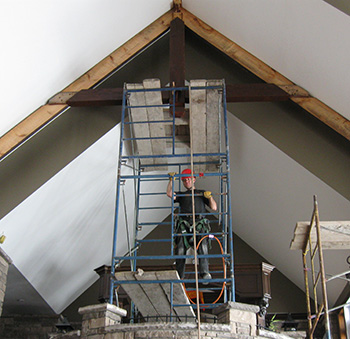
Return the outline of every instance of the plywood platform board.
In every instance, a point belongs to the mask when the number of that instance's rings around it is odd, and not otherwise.
[[[222,112],[222,92],[218,89],[191,89],[195,87],[222,86],[223,82],[222,80],[190,80],[190,123],[191,142],[192,152],[195,153],[220,153],[220,112]],[[195,172],[213,171],[217,170],[216,164],[204,164],[202,165],[196,165],[194,168]],[[219,156],[195,157],[194,161],[206,162],[213,161],[219,162]]]
[[[166,154],[166,139],[149,139],[152,138],[165,137],[165,127],[163,123],[137,123],[139,122],[164,120],[163,107],[153,107],[158,105],[162,105],[162,96],[160,91],[139,91],[137,92],[131,92],[128,98],[128,106],[144,106],[142,107],[138,107],[130,108],[130,115],[132,122],[136,123],[132,125],[133,135],[134,138],[143,138],[135,141],[136,149],[139,155],[145,156],[160,155]],[[160,88],[160,79],[147,79],[142,82],[144,83],[129,84],[125,85],[127,89],[132,90],[153,89]],[[167,158],[150,158],[141,158],[141,164],[167,164]],[[146,167],[145,170],[149,171],[159,169],[158,167]],[[161,167],[162,170],[167,169],[167,167]]]
[[[350,249],[350,221],[332,221],[324,222],[320,222],[322,248],[326,250],[331,249]],[[293,238],[289,249],[296,250],[304,250],[307,245],[308,240],[308,236],[310,228],[310,222],[298,222],[296,225]],[[313,227],[311,234],[311,240],[313,247],[317,240],[315,227]]]
[[[136,305],[138,309],[144,317],[157,317],[164,320],[167,314],[168,318],[171,312],[173,316],[178,316],[180,321],[195,321],[195,314],[186,295],[182,284],[178,283],[173,283],[173,304],[189,305],[188,306],[174,307],[171,311],[171,290],[170,283],[157,283],[131,284],[123,283],[123,281],[162,280],[180,280],[176,270],[168,271],[160,271],[144,272],[142,269],[137,272],[117,272],[115,275],[116,279],[120,284],[128,295]]]

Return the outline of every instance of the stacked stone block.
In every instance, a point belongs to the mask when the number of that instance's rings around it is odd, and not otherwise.
[[[161,323],[121,324],[121,317],[126,315],[125,311],[113,305],[107,304],[90,306],[79,309],[79,313],[83,315],[82,331],[81,338],[96,339],[135,339],[154,338],[171,339],[175,338],[179,339],[183,338],[198,339],[198,329],[196,323]],[[256,314],[259,310],[258,306],[235,303],[229,303],[217,308],[216,313],[220,324],[206,323],[202,323],[200,329],[200,334],[201,338],[216,339],[224,339],[231,338],[244,339],[257,338],[257,332],[256,328],[257,320]]]
[[[83,315],[82,329],[64,334],[50,334],[49,339],[154,339],[198,339],[198,331],[197,324],[192,322],[187,323],[185,322],[163,322],[127,324],[121,324],[122,317],[126,316],[126,311],[113,305],[105,303],[97,305],[83,307],[79,309],[79,313]],[[215,309],[215,312],[220,323],[201,323],[200,330],[200,338],[215,339],[260,339],[265,338],[290,339],[288,335],[266,331],[257,331],[257,312],[260,310],[258,306],[230,302]],[[42,338],[36,336],[32,338]]]
[[[116,324],[120,324],[122,315],[124,318],[127,313],[125,310],[111,304],[105,303],[103,304],[93,305],[79,308],[78,312],[82,315],[82,333],[83,337],[93,336],[94,339],[104,338],[103,335],[105,332],[105,328]],[[98,335],[102,334],[102,337]]]
[[[258,306],[240,303],[234,302],[229,302],[213,310],[217,317],[218,323],[224,323],[230,325],[232,334],[236,334],[250,336],[257,336],[257,313],[260,311]]]

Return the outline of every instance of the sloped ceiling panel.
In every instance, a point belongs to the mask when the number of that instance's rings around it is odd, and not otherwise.
[[[3,104],[0,114],[0,136],[8,131],[40,106],[45,104],[48,99],[71,83],[109,54],[171,8],[171,0],[152,0],[151,2],[142,0],[124,1],[102,0],[52,1],[38,0],[30,1],[20,0],[2,3],[0,17],[0,29],[2,33],[2,48],[6,53],[0,53],[0,63],[4,65],[0,87],[0,93],[6,93],[6,100],[2,100]]]
[[[3,247],[19,270],[53,309],[58,313],[72,301],[98,277],[92,270],[110,261],[111,251],[112,226],[114,218],[115,185],[116,167],[118,156],[117,146],[118,140],[118,131],[114,129],[77,158],[1,220],[0,227],[5,233],[7,237]]]
[[[310,221],[313,209],[313,196],[317,195],[320,212],[320,219],[324,221],[350,220],[350,202],[334,190],[235,117],[229,113],[230,133],[231,189],[233,221],[233,228],[238,235],[249,244],[303,290],[304,288],[301,252],[288,250],[293,237],[296,221]],[[348,271],[347,258],[349,254],[345,249],[336,251],[325,251],[325,257],[326,273],[333,275]],[[333,281],[328,287],[329,303],[335,303],[346,283],[339,281]]]
[[[197,1],[183,0],[183,7],[242,47],[280,73],[298,85],[306,89],[313,96],[319,99],[349,120],[350,116],[349,110],[350,100],[348,93],[350,86],[350,77],[347,71],[350,67],[350,59],[346,56],[350,55],[350,40],[346,38],[350,35],[350,17],[325,2],[316,0],[305,1],[301,0],[293,1],[264,0],[260,1],[220,0],[214,2],[209,0]]]
[[[56,313],[60,313],[99,277],[93,270],[102,265],[110,265],[112,252],[112,244],[116,203],[116,177],[119,152],[120,125],[118,125],[99,140],[52,178],[0,221],[0,229],[7,237],[3,247],[5,251],[12,259],[14,264]],[[129,180],[119,195],[119,210],[117,244],[117,255],[123,256],[129,248],[126,224],[133,230],[134,210],[134,185]],[[154,221],[166,218],[166,211],[156,213],[149,211]],[[160,201],[153,201],[152,206],[165,206],[170,204],[167,198]],[[152,189],[164,191],[164,181],[152,185]],[[138,233],[141,238],[147,235],[154,228],[148,227]],[[132,174],[130,169],[126,168],[122,174]],[[151,190],[146,182],[144,190]],[[132,230],[129,231],[129,239],[133,236]],[[126,207],[127,217],[124,212]]]

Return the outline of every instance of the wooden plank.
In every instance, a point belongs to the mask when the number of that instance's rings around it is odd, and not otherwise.
[[[221,51],[240,64],[248,70],[266,82],[280,86],[283,90],[285,85],[295,85],[290,80],[279,73],[229,39],[211,27],[189,12],[182,8],[181,10],[184,23],[191,30]],[[296,103],[340,134],[348,140],[350,140],[350,121],[317,99],[309,97],[310,98],[291,98]]]
[[[175,117],[175,147],[184,148],[190,148],[189,121],[189,110],[186,108],[182,117]],[[165,133],[167,137],[173,137],[173,122],[167,122],[164,124],[165,129]],[[164,109],[164,120],[172,120],[173,116],[168,109]],[[172,139],[167,139],[167,146],[172,148]]]
[[[91,88],[119,67],[161,35],[169,28],[172,17],[172,11],[170,10],[155,21],[105,58],[82,76],[64,89],[64,92],[73,92]],[[0,138],[0,159],[8,154],[46,124],[68,107],[65,105],[57,105],[53,106],[48,104],[41,107]]]
[[[164,291],[159,283],[150,283],[140,285],[143,290],[147,296],[150,302],[157,311],[160,316],[170,315],[171,306],[168,298]],[[158,280],[155,272],[145,272],[139,269],[139,272],[135,274],[135,279],[139,281],[148,280]],[[163,320],[165,321],[165,316]]]
[[[130,271],[118,272],[115,275],[116,279],[135,304],[143,316],[158,316],[170,315],[171,303],[170,304],[171,294],[170,283],[159,283],[129,284],[123,283],[123,281],[162,280],[180,280],[176,270],[166,271],[146,271],[140,270],[137,272],[128,272]],[[174,307],[173,312],[173,316],[180,316],[179,321],[195,321],[195,314],[186,295],[182,283],[173,283],[173,304],[187,305],[189,306]]]
[[[322,249],[350,249],[350,221],[331,221],[327,222],[322,221],[320,224],[321,233]],[[308,240],[308,235],[310,227],[310,222],[298,222],[295,227],[294,234],[290,247],[290,249],[295,250],[304,250]],[[311,233],[311,240],[313,247],[317,240],[316,231],[314,226]]]
[[[145,101],[148,106],[157,105],[162,105],[162,98],[161,91],[152,91],[148,92],[145,92]],[[154,155],[166,155],[166,139],[151,139],[152,153]],[[164,120],[164,113],[162,107],[147,107],[147,114],[149,122],[154,121]],[[152,137],[165,137],[165,128],[164,123],[149,123],[150,135]],[[147,79],[143,81],[143,86],[145,89],[160,88],[161,86],[159,79]],[[167,158],[154,158],[154,164],[167,164]],[[162,168],[162,170],[167,170],[167,166]]]
[[[209,153],[219,153],[220,149],[220,113],[223,112],[222,101],[222,91],[218,89],[208,89],[207,94],[206,125],[206,151]],[[207,80],[207,86],[223,86],[223,80]],[[206,164],[206,171],[217,171],[218,169],[217,164]],[[209,161],[215,161],[219,165],[219,156],[208,156],[207,159]]]
[[[119,272],[115,274],[116,280],[120,283],[124,290],[132,300],[135,304],[143,316],[159,316],[158,312],[150,301],[144,290],[142,289],[140,284],[123,284],[122,281],[135,281],[135,272]]]
[[[173,304],[177,304],[181,305],[188,304],[188,307],[183,306],[179,307],[174,307],[175,314],[179,316],[182,321],[187,318],[187,321],[195,321],[196,316],[193,309],[190,305],[190,303],[186,295],[183,285],[179,283],[175,283],[173,286]],[[159,271],[155,272],[156,276],[157,276],[158,280],[178,280],[179,276],[176,270],[171,271]],[[165,293],[168,297],[169,303],[171,299],[171,288],[169,283],[162,283],[161,286]]]
[[[190,123],[191,143],[192,153],[206,153],[206,89],[190,89]],[[195,87],[202,87],[206,86],[206,80],[190,80],[190,88]],[[195,165],[193,170],[197,173],[200,172],[204,172],[206,168],[205,164],[201,165]],[[207,157],[201,156],[195,156],[193,161],[205,161]]]
[[[149,123],[136,123],[132,125],[132,129],[133,133],[132,137],[137,138],[146,138],[148,139],[136,140],[134,141],[134,145],[136,145],[136,152],[140,155],[152,155],[152,147],[150,139]],[[146,99],[143,91],[138,92],[130,92],[128,98],[128,105],[131,106],[146,106]],[[130,113],[131,121],[136,122],[148,121],[147,109],[144,107],[138,108],[129,108]],[[136,90],[143,89],[143,84],[126,84],[126,88],[129,90]],[[154,163],[152,158],[146,158],[139,161],[143,164],[152,164]]]
[[[53,105],[62,104],[68,104],[69,100],[73,97],[80,93],[81,92],[60,92],[49,99],[48,104]]]

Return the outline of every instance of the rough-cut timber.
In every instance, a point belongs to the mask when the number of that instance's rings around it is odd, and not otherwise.
[[[217,88],[210,89],[206,89],[190,89],[190,122],[191,144],[192,151],[194,154],[199,153],[219,153],[220,149],[219,140],[219,115],[222,110],[222,94]],[[195,87],[221,86],[223,82],[222,80],[191,80],[190,87],[197,88]],[[201,164],[194,167],[195,172],[214,171],[218,169],[214,164]],[[219,156],[194,156],[194,162],[203,162],[214,161],[219,162]]]
[[[320,224],[321,233],[322,249],[350,249],[350,221],[321,221]],[[289,249],[296,250],[305,250],[307,245],[308,240],[308,236],[310,228],[310,222],[298,222],[296,225],[293,238]],[[316,232],[316,228],[314,226],[311,235],[311,241],[314,247],[317,240]]]
[[[170,72],[170,82],[171,86],[178,87],[183,87],[185,84],[185,29],[184,22],[179,18],[174,18],[171,23],[170,28],[169,64]],[[184,115],[185,101],[185,92],[176,92],[175,103],[176,101],[175,114],[176,117],[181,117]],[[171,96],[170,101],[174,100]]]
[[[156,282],[140,284],[129,284],[125,281],[132,281],[141,280],[145,281],[168,280],[180,280],[176,270],[172,271],[145,272],[141,270],[137,272],[119,272],[115,274],[117,280],[135,304],[144,317],[158,317],[158,322],[164,315],[170,315],[171,305],[170,283],[158,283]],[[174,307],[171,314],[179,316],[179,321],[194,321],[195,315],[181,283],[173,283],[173,303],[187,305],[189,306]]]
[[[130,92],[128,96],[128,106],[134,106],[129,108],[130,116],[132,123],[132,137],[135,138],[134,144],[139,155],[143,156],[162,155],[166,155],[166,143],[165,139],[156,139],[165,137],[165,128],[164,123],[155,122],[164,120],[164,116],[162,104],[162,97],[160,91],[142,91],[143,90],[160,88],[160,79],[145,79],[142,84],[127,84],[126,86],[128,90],[142,90],[140,91]],[[160,164],[165,164],[167,159],[159,157],[148,158],[144,158],[140,159],[141,165]],[[147,167],[144,169],[148,171],[159,169],[156,167]],[[150,123],[143,123],[147,121]]]
[[[293,85],[278,86],[273,84],[262,84],[226,84],[226,102],[264,102],[285,101],[292,97],[309,97],[308,93],[297,86]],[[122,105],[123,88],[98,88],[96,89],[90,89],[77,92],[60,92],[50,99],[48,103],[52,105],[63,104],[67,104],[72,107],[91,106]],[[166,92],[162,92],[163,102],[168,104],[169,100],[169,94]],[[189,102],[188,90],[183,92],[185,103]]]

